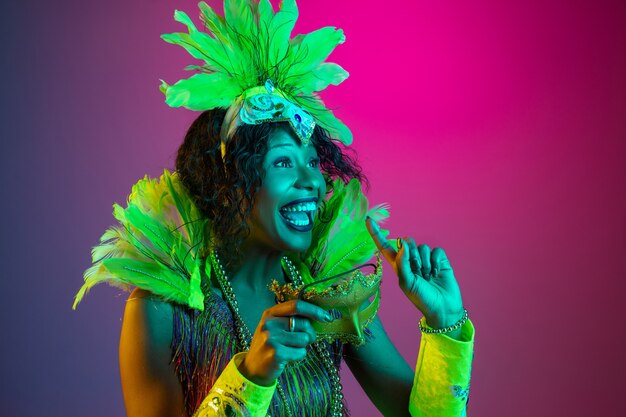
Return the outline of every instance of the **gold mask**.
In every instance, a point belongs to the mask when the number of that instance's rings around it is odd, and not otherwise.
[[[368,331],[366,327],[372,322],[377,312],[380,301],[380,287],[382,276],[382,265],[380,256],[377,252],[377,262],[374,273],[366,275],[359,269],[354,270],[347,278],[339,278],[331,285],[323,289],[316,289],[314,286],[317,282],[304,286],[295,287],[290,283],[281,286],[277,281],[273,281],[270,288],[276,295],[279,302],[295,299],[301,299],[316,305],[330,312],[336,319],[329,323],[312,321],[312,325],[316,332],[319,340],[333,341],[337,339],[344,343],[349,343],[356,346],[364,344],[367,340]],[[373,295],[374,299],[362,308]],[[299,268],[301,272],[304,268]]]

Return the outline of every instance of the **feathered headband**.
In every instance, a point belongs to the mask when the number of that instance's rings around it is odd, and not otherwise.
[[[174,19],[186,25],[189,33],[162,34],[164,41],[182,46],[195,58],[203,60],[206,64],[188,66],[186,70],[196,70],[200,72],[171,86],[162,81],[161,88],[168,105],[202,111],[220,107],[228,109],[221,131],[222,151],[238,125],[282,121],[288,121],[302,142],[308,143],[316,123],[325,128],[333,138],[348,146],[353,140],[349,129],[326,108],[317,94],[331,84],[338,85],[348,77],[348,73],[336,63],[324,62],[337,45],[345,41],[343,31],[334,27],[325,27],[304,35],[289,38],[299,15],[295,0],[283,0],[279,11],[274,12],[269,0],[224,0],[224,17],[220,16],[204,2],[199,2],[200,16],[209,33],[200,32],[185,12],[175,11]]]

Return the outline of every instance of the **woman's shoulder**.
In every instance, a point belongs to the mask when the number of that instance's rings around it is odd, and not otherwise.
[[[191,314],[194,309],[165,300],[160,296],[142,288],[135,288],[131,293],[126,302],[122,328],[122,337],[127,336],[135,346],[140,345],[142,350],[159,355],[169,355],[174,336],[175,321],[186,320],[192,320],[189,324],[196,320],[202,321],[202,317],[214,324],[217,320],[221,326],[233,320],[229,316],[228,307],[219,289],[210,285],[203,287],[205,299],[205,309],[197,314]]]
[[[173,312],[173,305],[160,297],[147,290],[139,288],[135,288],[131,293],[127,300],[125,308],[123,323],[122,336],[127,330],[135,341],[143,343],[146,349],[161,351],[163,347],[169,348],[172,338]]]
[[[146,321],[146,325],[157,326],[172,325],[177,310],[190,311],[194,309],[189,306],[166,300],[161,296],[146,289],[137,287],[132,291],[127,300],[125,315],[132,314],[134,318],[139,318]],[[202,286],[201,290],[205,299],[205,311],[209,306],[209,314],[223,305],[227,308],[226,302],[220,288],[204,276],[203,279],[208,280]]]
[[[126,304],[120,339],[119,352],[120,373],[125,402],[128,415],[183,415],[184,405],[183,392],[174,367],[171,362],[172,352],[171,348],[173,315],[173,305],[146,290],[135,289],[129,297]],[[151,399],[146,403],[145,398]]]

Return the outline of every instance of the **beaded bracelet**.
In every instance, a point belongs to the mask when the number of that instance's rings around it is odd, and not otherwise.
[[[437,329],[430,328],[422,325],[421,319],[418,323],[418,326],[421,332],[427,334],[442,334],[451,332],[460,328],[468,319],[468,312],[464,307],[462,317],[454,324],[445,328]]]

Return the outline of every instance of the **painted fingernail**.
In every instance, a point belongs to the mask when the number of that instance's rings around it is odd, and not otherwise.
[[[327,311],[327,316],[331,318],[330,319],[329,322],[342,318],[342,313],[335,309],[331,309]]]
[[[397,244],[398,250],[402,248],[403,245],[402,240],[401,238],[397,238]]]
[[[334,321],[334,320],[333,316],[329,313],[326,313],[325,318],[324,318],[326,322],[330,322]]]

